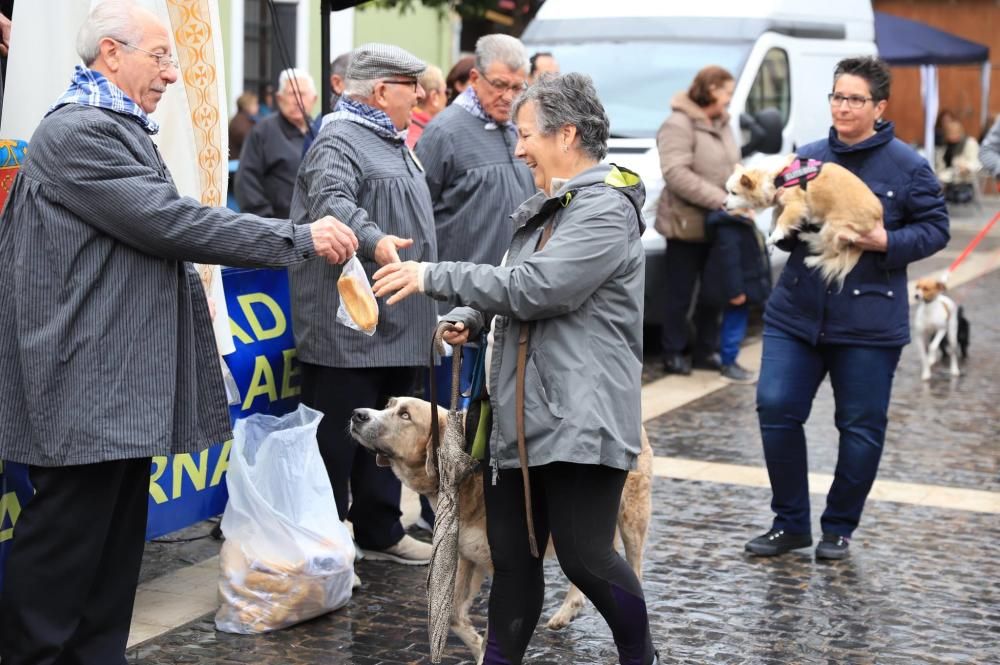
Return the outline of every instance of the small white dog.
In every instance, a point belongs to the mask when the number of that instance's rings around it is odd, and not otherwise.
[[[938,279],[929,277],[918,280],[916,297],[918,302],[914,322],[914,327],[922,364],[921,378],[926,381],[930,379],[932,366],[941,358],[941,343],[946,337],[948,342],[951,376],[960,376],[960,371],[958,363],[959,349],[959,307],[953,300],[944,294],[946,287],[944,283]]]

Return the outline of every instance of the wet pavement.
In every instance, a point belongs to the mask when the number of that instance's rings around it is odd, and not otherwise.
[[[997,663],[1000,638],[1000,516],[993,514],[870,500],[851,546],[852,556],[843,562],[815,562],[810,549],[767,560],[744,556],[743,543],[770,525],[769,489],[721,483],[654,479],[654,514],[646,550],[644,586],[654,635],[664,663],[886,663]],[[1000,366],[995,349],[1000,348],[999,270],[953,290],[951,295],[964,305],[972,326],[971,358],[956,381],[940,370],[929,383],[920,381],[916,348],[906,347],[897,371],[880,479],[1000,492]],[[255,637],[216,633],[210,615],[129,650],[129,662],[153,665],[176,663],[290,665],[354,663],[360,665],[429,663],[423,591],[427,569],[361,560],[356,568],[363,584],[346,608],[284,631]],[[646,423],[655,455],[761,467],[763,463],[752,387],[729,386]],[[609,630],[591,605],[565,631],[548,631],[543,623],[560,604],[566,583],[554,562],[548,563],[545,610],[525,662],[534,665],[575,663],[616,664]],[[808,426],[810,471],[833,473],[837,441],[830,388],[823,384]],[[205,538],[186,543],[149,544],[144,562],[144,580],[218,553],[218,541]],[[948,265],[988,217],[981,213],[957,219],[951,248],[911,270],[911,277]],[[463,645],[452,637],[444,663],[472,663]],[[169,538],[189,538],[207,534],[213,524],[201,523]],[[476,626],[485,627],[485,587],[472,613]],[[1000,248],[999,229],[983,244],[983,252]],[[813,495],[815,534],[823,497]],[[659,364],[651,357],[645,378],[656,378]]]

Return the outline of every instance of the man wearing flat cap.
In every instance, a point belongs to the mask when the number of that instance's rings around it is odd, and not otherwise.
[[[289,270],[294,331],[302,375],[302,402],[325,413],[318,434],[319,445],[332,485],[340,517],[352,521],[356,543],[368,557],[415,565],[428,563],[432,547],[406,535],[400,522],[400,483],[388,468],[378,467],[373,456],[358,447],[346,429],[355,408],[384,408],[389,397],[412,394],[420,368],[426,362],[436,318],[433,301],[413,299],[396,307],[380,307],[377,330],[372,337],[336,322],[339,298],[336,284],[342,269],[311,260]],[[316,211],[335,216],[353,230],[359,241],[357,253],[369,277],[381,266],[402,260],[435,261],[437,256],[433,209],[422,166],[404,142],[412,110],[425,95],[417,79],[427,65],[403,49],[385,44],[366,44],[353,51],[346,74],[345,91],[300,165],[290,212],[295,223],[307,223]]]

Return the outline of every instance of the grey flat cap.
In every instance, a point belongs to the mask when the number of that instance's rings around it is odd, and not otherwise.
[[[368,80],[381,79],[399,76],[415,78],[421,74],[427,67],[426,63],[404,49],[392,45],[377,43],[368,43],[359,47],[352,52],[350,61],[346,73],[346,78],[357,80]]]

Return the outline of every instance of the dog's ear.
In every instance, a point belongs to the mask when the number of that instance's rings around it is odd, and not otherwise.
[[[741,186],[749,190],[753,189],[755,185],[754,180],[750,176],[743,172],[740,177],[740,182]]]
[[[429,478],[438,478],[437,457],[436,452],[433,447],[433,441],[429,439],[426,451],[425,462],[425,472]]]
[[[947,286],[945,282],[940,280],[938,280],[935,284],[939,292],[943,293],[947,290]]]

